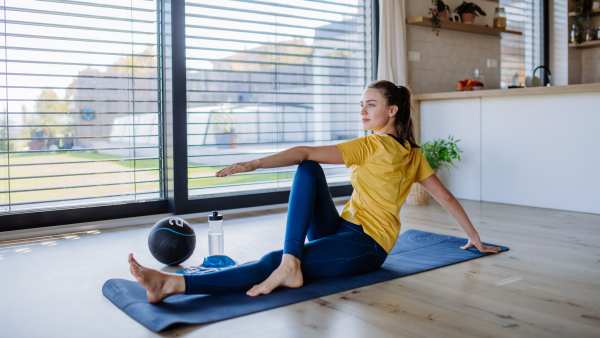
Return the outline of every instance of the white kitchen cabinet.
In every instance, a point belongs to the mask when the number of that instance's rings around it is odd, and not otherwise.
[[[457,198],[473,200],[481,200],[481,130],[480,98],[471,99],[426,101],[421,102],[421,142],[425,142],[441,138],[446,140],[451,133],[455,139],[462,140],[456,144],[464,151],[461,155],[461,161],[455,160],[455,164],[459,169],[450,167],[449,173],[446,169],[438,171],[438,177]]]
[[[482,98],[482,200],[486,201],[600,214],[600,176],[597,171],[600,166],[600,93],[564,93],[564,94]]]
[[[600,176],[597,172],[600,167],[600,91],[580,92],[521,95],[483,96],[472,98],[421,100],[421,141],[425,142],[433,139],[446,138],[451,134],[462,141],[457,144],[465,151],[461,155],[462,161],[456,163],[459,169],[452,168],[449,174],[441,170],[438,176],[457,198],[600,214]]]

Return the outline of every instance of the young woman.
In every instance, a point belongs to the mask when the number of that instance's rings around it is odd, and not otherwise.
[[[225,270],[199,275],[182,275],[165,273],[143,267],[129,254],[130,271],[147,291],[149,302],[156,303],[176,294],[220,294],[246,291],[249,296],[267,294],[279,286],[297,288],[302,286],[304,279],[354,275],[371,271],[381,266],[397,240],[400,230],[400,209],[413,183],[418,182],[454,217],[469,237],[468,243],[462,249],[474,247],[484,253],[498,253],[499,247],[484,246],[461,205],[439,180],[419,150],[414,138],[413,126],[410,115],[411,95],[407,88],[388,81],[375,81],[367,86],[360,101],[363,129],[375,131],[369,135],[335,145],[314,147],[302,146],[289,149],[267,157],[246,162],[232,164],[216,173],[217,178],[263,168],[271,168],[298,165],[290,195],[284,249],[267,254],[260,260]],[[319,163],[332,164],[344,164],[351,169],[351,182],[355,192],[339,216],[329,191],[324,173]]]

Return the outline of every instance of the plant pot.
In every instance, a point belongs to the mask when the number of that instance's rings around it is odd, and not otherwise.
[[[447,19],[447,11],[445,10],[442,12],[440,12],[438,18],[441,19]],[[438,14],[437,10],[433,10],[435,11],[432,11],[432,16],[434,17]]]
[[[233,134],[215,134],[215,140],[218,148],[229,148],[231,147],[232,139]]]
[[[423,188],[421,184],[413,184],[409,193],[406,199],[406,203],[409,205],[427,205],[431,196],[425,188]],[[435,174],[437,175],[439,169],[433,169]]]
[[[461,19],[462,23],[469,24],[473,24],[474,22],[474,14],[472,13],[464,13],[462,14],[461,15]]]
[[[233,134],[232,133],[231,140],[230,148],[237,148],[237,135]]]

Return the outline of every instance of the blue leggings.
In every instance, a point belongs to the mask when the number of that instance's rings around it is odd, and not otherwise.
[[[259,260],[228,269],[199,275],[184,275],[186,289],[184,294],[222,294],[244,292],[267,278],[280,264],[284,253],[290,254],[301,260],[301,268],[304,279],[348,276],[367,272],[380,268],[387,256],[387,252],[369,236],[363,232],[362,226],[351,223],[341,218],[335,206],[328,188],[323,169],[316,161],[304,161],[298,167],[290,194],[284,249],[268,253]],[[305,244],[305,237],[310,241]]]

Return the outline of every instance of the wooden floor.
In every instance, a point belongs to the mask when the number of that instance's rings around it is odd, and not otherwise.
[[[600,337],[600,215],[460,200],[484,241],[509,246],[510,251],[330,296],[203,326],[180,326],[158,335],[148,330],[119,310],[101,294],[101,285],[109,278],[131,278],[126,260],[128,252],[133,252],[141,263],[168,271],[148,254],[147,243],[149,225],[0,242],[0,337],[310,337]],[[225,215],[225,253],[242,263],[257,259],[264,253],[281,248],[284,234],[286,209],[276,209],[233,216]],[[404,205],[401,214],[402,230],[415,229],[465,237],[460,227],[442,207],[432,200],[428,206],[420,207]],[[199,265],[207,252],[207,225],[205,218],[191,220],[196,231],[198,246],[194,255],[184,266]]]

